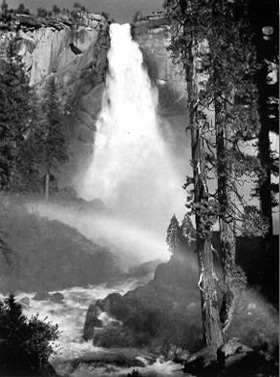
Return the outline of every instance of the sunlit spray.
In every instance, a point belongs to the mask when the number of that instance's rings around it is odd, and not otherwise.
[[[144,223],[150,227],[156,227],[162,231],[166,229],[170,216],[184,210],[184,193],[181,188],[184,178],[178,175],[160,131],[157,109],[158,94],[157,89],[152,87],[149,77],[143,65],[143,57],[138,44],[132,40],[129,24],[122,25],[112,24],[110,29],[111,45],[108,55],[109,69],[101,112],[97,121],[93,157],[88,169],[77,186],[78,195],[87,201],[99,197],[108,207],[112,208],[127,219],[128,217],[139,223]]]

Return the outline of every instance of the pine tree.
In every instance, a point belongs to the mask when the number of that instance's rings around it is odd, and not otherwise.
[[[68,155],[66,138],[64,126],[62,122],[62,112],[54,78],[51,78],[46,85],[45,93],[42,105],[43,119],[43,125],[37,132],[36,136],[38,141],[39,156],[39,160],[44,170],[45,176],[45,190],[46,200],[48,200],[51,175],[58,171],[60,166],[68,161]]]
[[[14,41],[10,41],[7,51],[0,61],[0,145],[1,149],[0,158],[0,170],[1,174],[0,183],[0,190],[7,191],[11,191],[24,192],[38,177],[34,163],[33,156],[28,151],[28,141],[30,130],[34,125],[35,119],[33,115],[33,104],[35,95],[29,84],[28,78],[25,72],[23,64],[17,55]]]
[[[176,252],[180,246],[181,234],[181,230],[178,221],[174,213],[171,219],[167,231],[167,235],[166,240],[169,250],[172,254],[176,254]]]

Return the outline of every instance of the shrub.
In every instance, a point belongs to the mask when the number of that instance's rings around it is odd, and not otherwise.
[[[48,360],[50,356],[54,351],[52,344],[50,343],[58,338],[58,326],[39,319],[38,314],[28,319],[22,312],[21,305],[16,302],[14,296],[10,295],[4,302],[0,301],[0,336],[1,370],[36,370],[47,365]]]

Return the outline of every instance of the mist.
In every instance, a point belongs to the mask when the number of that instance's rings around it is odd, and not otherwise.
[[[38,216],[47,218],[50,220],[57,220],[76,229],[87,238],[102,246],[107,246],[120,260],[123,268],[128,268],[134,265],[156,259],[167,260],[170,256],[167,250],[167,246],[164,239],[161,234],[146,227],[131,223],[132,222],[111,211],[96,211],[92,210],[88,211],[75,208],[71,206],[67,206],[54,203],[38,202],[33,201],[26,205],[29,212]]]

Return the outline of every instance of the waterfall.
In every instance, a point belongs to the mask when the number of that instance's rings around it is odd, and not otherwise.
[[[157,115],[158,90],[152,86],[147,72],[143,65],[143,57],[138,44],[132,40],[129,24],[120,25],[112,24],[110,28],[111,47],[108,53],[109,71],[107,77],[101,112],[97,121],[92,160],[86,172],[78,189],[80,197],[89,200],[100,198],[107,206],[123,213],[127,213],[131,216],[149,218],[153,217],[152,222],[158,222],[164,215],[164,228],[168,222],[171,215],[177,210],[178,197],[184,197],[182,187],[183,177],[178,178],[170,156],[162,136],[160,128],[160,121]],[[184,208],[183,198],[180,202],[180,208]]]

